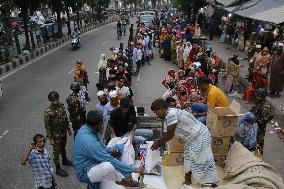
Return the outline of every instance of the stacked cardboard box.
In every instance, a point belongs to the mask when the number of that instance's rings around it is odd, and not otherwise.
[[[238,102],[234,101],[229,105],[231,106],[223,108],[219,107],[213,108],[212,107],[208,107],[207,118],[206,124],[210,131],[212,136],[212,143],[211,145],[215,160],[217,165],[223,167],[224,163],[224,161],[229,150],[231,137],[234,136],[238,122],[238,119],[241,106]]]
[[[176,166],[183,165],[184,161],[184,145],[182,141],[176,137],[175,137],[169,141],[166,145],[167,155],[167,162],[168,166]]]

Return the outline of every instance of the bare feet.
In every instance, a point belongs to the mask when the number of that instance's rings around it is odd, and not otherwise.
[[[118,182],[120,181],[115,182],[116,184],[126,187],[138,187],[139,185],[139,183],[133,180],[127,179],[122,179],[122,181]]]

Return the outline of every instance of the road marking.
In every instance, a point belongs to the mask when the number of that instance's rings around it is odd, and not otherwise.
[[[73,72],[75,68],[72,69],[72,70],[68,72],[69,75]]]
[[[1,134],[0,136],[0,140],[2,138]]]
[[[99,74],[99,72],[94,72],[94,74]]]
[[[3,136],[4,136],[10,131],[8,130],[7,130],[3,132],[2,135]]]
[[[141,76],[140,78],[141,73],[140,75],[141,71],[139,71],[136,81],[136,86],[138,86],[140,81],[141,81]]]
[[[61,48],[64,46],[69,45],[69,42],[64,43],[66,44],[61,45],[41,56],[27,63],[15,70],[0,78],[0,80],[1,80],[5,79],[11,75],[21,70],[31,64],[43,58]],[[81,37],[85,37],[84,36],[96,31],[100,29],[102,27],[99,27],[93,30],[91,30],[81,35]],[[106,26],[112,24],[111,22],[110,24],[103,25]]]
[[[102,45],[105,45],[106,43],[107,42],[103,42]]]

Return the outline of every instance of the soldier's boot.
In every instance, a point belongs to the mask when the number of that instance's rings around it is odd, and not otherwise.
[[[61,165],[56,165],[56,174],[62,177],[66,177],[70,175],[59,166]]]
[[[68,159],[66,155],[66,151],[64,150],[65,151],[61,154],[62,156],[62,164],[68,166],[72,166],[73,164],[73,162],[69,160]]]

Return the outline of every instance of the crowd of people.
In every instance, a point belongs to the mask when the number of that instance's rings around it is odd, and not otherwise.
[[[175,70],[171,68],[162,83],[166,88],[165,94],[154,101],[151,106],[151,110],[160,118],[165,120],[166,131],[159,139],[155,141],[151,149],[155,150],[161,147],[175,135],[183,140],[185,144],[184,160],[185,172],[185,185],[191,185],[191,176],[204,186],[217,187],[219,180],[211,147],[211,135],[206,125],[207,111],[208,107],[229,107],[229,100],[226,93],[231,92],[235,78],[238,74],[239,65],[237,56],[232,56],[229,60],[226,69],[225,93],[218,87],[218,80],[221,69],[221,59],[211,46],[202,41],[200,27],[182,23],[179,15],[171,14],[167,16],[163,15],[163,19],[158,16],[161,22],[154,21],[150,29],[142,23],[137,24],[136,33],[133,24],[129,28],[129,39],[125,48],[122,42],[118,48],[110,47],[111,55],[108,59],[105,54],[101,54],[98,64],[99,74],[99,80],[96,85],[98,102],[93,110],[86,113],[86,106],[89,100],[88,89],[88,72],[82,61],[78,60],[74,70],[74,82],[70,85],[71,93],[66,100],[68,107],[69,119],[64,106],[59,100],[59,94],[55,91],[50,92],[48,99],[51,103],[44,113],[44,121],[49,144],[53,146],[53,158],[56,168],[56,174],[63,177],[69,176],[67,172],[62,169],[60,165],[73,165],[77,179],[81,182],[88,184],[89,189],[99,189],[99,183],[104,179],[110,180],[124,186],[138,186],[138,182],[134,181],[131,176],[132,172],[144,174],[143,167],[134,168],[120,161],[124,146],[119,145],[109,148],[105,146],[113,137],[128,137],[133,143],[135,151],[135,157],[139,160],[139,146],[147,141],[152,139],[153,131],[149,129],[139,129],[137,120],[138,116],[147,116],[143,107],[135,107],[133,100],[134,96],[132,88],[132,76],[138,74],[143,66],[150,65],[153,57],[153,48],[157,46],[161,57],[177,66],[179,70],[177,74]],[[266,101],[267,93],[263,86],[256,89],[257,104],[246,114],[237,127],[235,140],[239,141],[251,151],[255,151],[257,147],[263,152],[263,147],[266,124],[272,119],[271,108]],[[45,147],[46,137],[38,133],[21,161],[24,166],[28,162],[32,168],[36,183],[36,188],[43,189],[56,189],[56,183],[54,178],[49,154]],[[74,131],[74,143],[72,152],[73,162],[67,158],[65,149],[68,135],[72,135]],[[72,124],[72,129],[69,125],[69,120]],[[61,164],[59,158],[60,154],[62,158]]]

